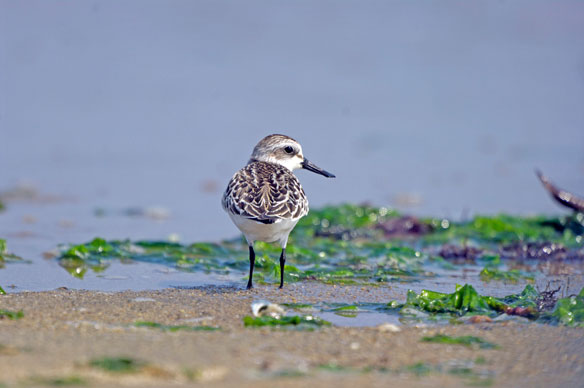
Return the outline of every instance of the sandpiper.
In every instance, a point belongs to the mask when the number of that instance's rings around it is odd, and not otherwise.
[[[302,168],[333,179],[334,175],[320,168],[306,159],[303,154],[301,145],[295,140],[285,135],[273,134],[262,139],[255,147],[247,165],[236,173],[232,177],[222,198],[222,206],[234,223],[244,235],[248,243],[250,267],[247,288],[251,290],[255,260],[254,241],[274,242],[278,241],[282,249],[280,257],[280,289],[284,283],[284,269],[286,258],[285,251],[289,235],[299,220],[309,212],[308,201],[300,183],[292,171],[296,169]]]

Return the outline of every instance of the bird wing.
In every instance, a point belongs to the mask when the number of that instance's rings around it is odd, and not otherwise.
[[[305,194],[297,178],[286,168],[275,164],[263,162],[252,162],[239,171],[232,177],[223,196],[222,201],[223,208],[228,212],[266,224],[274,223],[284,219],[297,219],[304,216],[308,213],[308,202]]]

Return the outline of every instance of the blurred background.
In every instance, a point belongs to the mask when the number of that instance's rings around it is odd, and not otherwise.
[[[166,238],[171,235],[186,241],[217,240],[238,234],[220,206],[220,197],[231,175],[245,164],[255,143],[269,133],[284,133],[301,141],[306,157],[338,176],[332,181],[302,170],[297,173],[314,207],[351,201],[391,206],[412,214],[460,219],[478,213],[507,212],[521,214],[564,212],[551,201],[535,177],[534,168],[539,167],[559,186],[584,196],[584,3],[579,1],[295,1],[15,1],[1,0],[0,13],[0,188],[7,208],[0,216],[0,237],[12,238],[12,247],[38,252],[64,242],[83,242],[98,235],[107,238]]]

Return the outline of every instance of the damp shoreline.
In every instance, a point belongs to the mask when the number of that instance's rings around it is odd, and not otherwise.
[[[584,375],[583,339],[581,330],[558,326],[525,324],[519,321],[495,323],[447,325],[425,325],[386,330],[380,325],[369,327],[325,327],[310,331],[244,327],[242,318],[250,314],[252,300],[267,299],[277,303],[315,303],[325,301],[366,302],[373,303],[389,300],[397,295],[390,287],[371,290],[361,287],[312,284],[294,284],[281,291],[273,286],[260,286],[250,291],[229,287],[209,287],[197,289],[170,289],[158,291],[129,291],[112,293],[66,290],[3,295],[3,307],[24,311],[21,320],[0,320],[0,383],[7,385],[56,385],[54,381],[69,380],[87,386],[139,386],[209,384],[226,387],[235,383],[244,386],[290,386],[309,382],[318,386],[361,384],[384,384],[397,381],[404,387],[439,383],[451,386],[548,385],[577,386]],[[425,337],[479,338],[496,346],[490,348],[423,342]],[[217,331],[164,331],[160,329],[134,326],[135,321],[157,322],[166,325],[213,326]],[[137,367],[122,373],[98,367],[106,362],[134,362]]]

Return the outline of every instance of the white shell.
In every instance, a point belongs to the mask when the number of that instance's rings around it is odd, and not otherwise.
[[[286,313],[285,311],[280,305],[263,300],[258,301],[254,301],[251,305],[253,315],[257,317],[262,316],[270,316],[274,318],[279,318]]]

